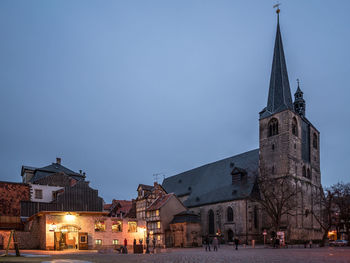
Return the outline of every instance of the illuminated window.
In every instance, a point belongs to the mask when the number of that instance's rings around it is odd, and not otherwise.
[[[137,232],[137,222],[133,221],[129,221],[131,222],[128,222],[128,232]]]
[[[38,199],[42,199],[43,198],[43,194],[41,189],[35,189],[35,198]]]
[[[159,216],[159,210],[156,210],[156,216]]]
[[[104,231],[106,230],[105,223],[104,221],[100,220],[96,220],[95,223],[95,231],[98,232]]]
[[[157,223],[157,228],[160,229],[161,225],[159,220]]]
[[[122,232],[122,221],[112,221],[112,232]]]
[[[157,236],[158,241],[162,240],[161,239],[160,235]]]
[[[119,243],[118,239],[113,239],[113,245],[118,245]]]
[[[96,239],[95,242],[96,245],[102,245],[102,240],[100,239]]]

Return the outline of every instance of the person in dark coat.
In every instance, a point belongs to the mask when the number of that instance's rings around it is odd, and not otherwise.
[[[235,247],[235,249],[238,250],[239,240],[236,236],[234,239]]]
[[[206,251],[210,251],[210,241],[208,235],[205,237],[205,249]]]

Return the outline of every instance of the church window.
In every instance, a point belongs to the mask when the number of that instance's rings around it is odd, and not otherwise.
[[[233,209],[230,207],[228,207],[227,210],[227,220],[228,222],[232,222],[233,220]]]
[[[275,166],[272,166],[272,174],[275,174]]]
[[[304,165],[303,167],[303,171],[302,169],[303,173],[303,177],[306,177],[306,169]]]
[[[313,146],[316,150],[318,147],[318,142],[316,133],[314,133],[313,136]]]
[[[208,215],[208,233],[210,234],[214,234],[215,230],[214,229],[214,214],[213,210],[209,210]]]
[[[293,135],[298,136],[298,127],[296,118],[294,117],[292,120],[292,131]]]
[[[274,143],[273,145],[272,143],[272,149],[274,152],[275,147]]]
[[[274,119],[271,119],[268,125],[269,130],[268,131],[268,136],[270,137],[278,134],[278,123],[277,119],[273,118]]]
[[[258,228],[258,210],[257,206],[254,206],[254,227],[257,228]]]

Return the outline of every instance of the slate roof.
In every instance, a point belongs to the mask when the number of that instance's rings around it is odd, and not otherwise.
[[[267,106],[260,114],[260,118],[265,118],[274,114],[288,109],[293,111],[294,110],[290,88],[285,58],[283,47],[281,34],[280,29],[279,22],[278,22],[274,49],[273,60],[270,81],[268,100]]]
[[[173,193],[180,197],[182,196],[189,195],[187,199],[182,203],[188,207],[192,207],[215,203],[233,200],[243,199],[249,196],[252,192],[258,170],[259,158],[259,149],[253,150],[237,155],[190,170],[164,179],[162,186],[169,193]],[[246,170],[247,179],[239,182],[232,185],[232,177],[231,173],[235,167]]]
[[[201,222],[200,219],[199,215],[196,214],[190,211],[185,211],[178,214],[174,215],[174,217],[170,224],[179,223],[199,223]]]
[[[75,172],[58,163],[52,163],[52,164],[41,168],[37,168],[33,167],[25,166],[22,167],[22,172],[24,168],[25,169],[34,170],[34,175],[30,180],[29,182],[33,183],[43,178],[51,175],[57,173],[63,173],[79,181],[83,181],[85,177],[84,175]]]

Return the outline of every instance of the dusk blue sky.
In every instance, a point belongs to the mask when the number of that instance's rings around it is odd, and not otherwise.
[[[275,1],[208,1],[202,0],[150,1],[46,1],[2,1],[0,5],[0,181],[21,181],[20,173],[22,165],[41,167],[54,162],[56,157],[61,157],[63,165],[76,171],[83,168],[92,187],[97,189],[107,203],[114,199],[130,199],[136,197],[136,189],[139,183],[153,184],[153,174],[160,173],[167,177],[192,168],[250,150],[258,148],[258,113],[266,106],[276,27]],[[341,181],[350,182],[348,166],[350,159],[350,84],[350,1],[294,1],[282,1],[280,19],[283,42],[292,94],[296,91],[296,79],[299,78],[306,102],[306,117],[320,130],[322,184],[326,186]]]

